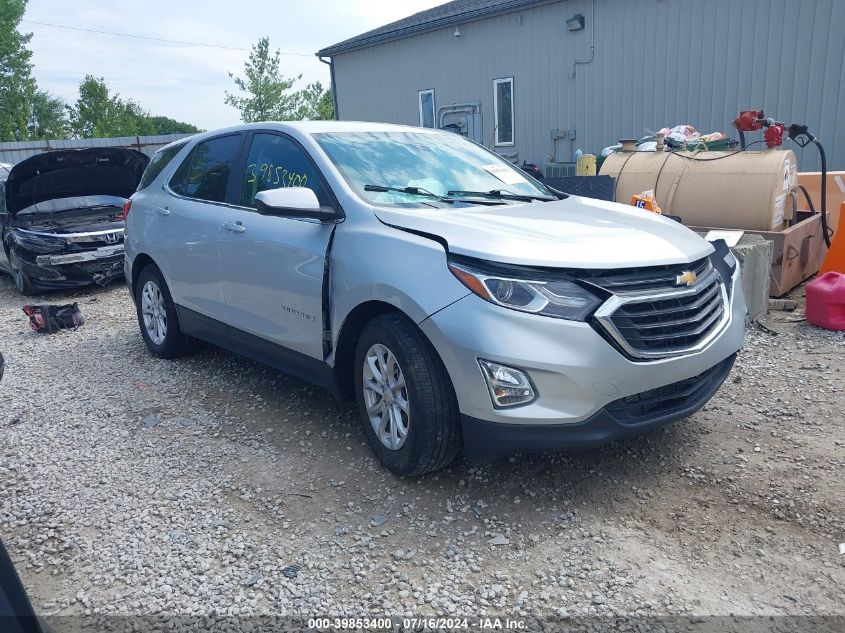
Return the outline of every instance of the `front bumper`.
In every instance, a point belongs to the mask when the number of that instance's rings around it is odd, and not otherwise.
[[[122,244],[101,249],[69,254],[38,255],[34,257],[29,253],[22,254],[13,248],[11,252],[12,262],[15,267],[23,271],[30,279],[32,286],[37,290],[52,290],[81,288],[95,284],[104,286],[123,275],[123,263],[124,257]]]
[[[700,409],[712,398],[729,374],[736,358],[735,353],[700,376],[664,387],[666,394],[662,400],[667,406],[656,405],[661,399],[653,398],[652,403],[643,407],[619,399],[581,422],[574,424],[550,425],[527,425],[503,424],[481,420],[462,415],[464,444],[467,454],[476,459],[490,459],[516,453],[539,453],[594,446],[655,429],[688,417]],[[625,412],[631,409],[643,410],[653,408],[652,413],[645,413],[634,418]]]
[[[606,407],[615,401],[702,375],[735,355],[744,342],[746,308],[738,273],[731,279],[730,318],[724,329],[700,350],[682,356],[639,362],[626,358],[589,324],[537,316],[499,307],[470,294],[427,319],[420,325],[439,353],[452,379],[463,419],[467,447],[471,450],[478,435],[499,436],[509,445],[509,452],[529,449],[535,442],[525,439],[526,447],[517,438],[542,438],[539,449],[604,441],[640,429],[644,425],[631,424],[621,427],[607,416]],[[536,389],[537,399],[528,405],[506,409],[494,409],[478,363],[479,357],[520,369],[529,375]],[[698,404],[677,414],[683,418],[704,404],[717,389],[718,385]],[[662,422],[646,420],[648,427]],[[553,440],[561,437],[561,446]]]
[[[122,243],[117,245],[102,247],[87,251],[63,254],[37,255],[36,262],[37,266],[45,267],[112,259],[118,257],[122,259],[124,252],[124,247]]]

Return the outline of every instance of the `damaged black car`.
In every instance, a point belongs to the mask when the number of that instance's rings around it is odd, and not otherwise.
[[[11,274],[18,289],[26,295],[49,290],[84,287],[93,284],[104,285],[123,276],[124,205],[135,190],[149,161],[148,157],[138,150],[111,147],[51,151],[33,156],[13,166],[8,172],[5,183],[0,184],[0,234],[2,241],[0,268]]]

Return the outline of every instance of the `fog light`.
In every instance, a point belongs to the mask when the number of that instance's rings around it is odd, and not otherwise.
[[[477,359],[480,366],[489,390],[495,408],[505,408],[528,404],[536,398],[536,394],[529,378],[523,371],[482,359]]]

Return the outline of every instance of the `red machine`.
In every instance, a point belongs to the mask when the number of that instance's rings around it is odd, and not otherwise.
[[[746,132],[759,131],[765,127],[764,138],[768,148],[773,148],[782,145],[785,131],[785,125],[770,118],[766,118],[763,111],[742,111],[738,117],[733,122],[740,135],[741,146],[743,150],[746,148],[744,134]]]

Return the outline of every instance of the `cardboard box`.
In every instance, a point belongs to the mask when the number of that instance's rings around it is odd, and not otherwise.
[[[805,280],[817,273],[827,253],[827,248],[823,240],[820,214],[812,214],[799,211],[799,222],[781,231],[745,231],[745,233],[758,235],[773,242],[772,264],[769,281],[769,297],[781,297]],[[720,230],[724,227],[691,227],[692,230],[704,233],[710,230]],[[838,224],[839,212],[838,207],[835,212],[829,214],[830,224]]]

